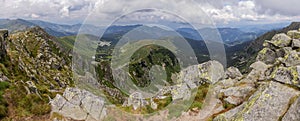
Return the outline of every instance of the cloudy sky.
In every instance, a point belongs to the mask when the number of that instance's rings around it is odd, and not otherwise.
[[[91,21],[91,23],[98,25],[110,23],[117,18],[132,11],[150,8],[161,9],[166,10],[187,20],[192,23],[205,23],[205,21],[200,18],[207,17],[215,23],[221,25],[229,25],[235,23],[237,24],[242,23],[268,23],[292,21],[300,21],[300,0],[184,0],[172,0],[174,1],[166,0],[0,0],[0,14],[1,18],[12,18],[35,19],[44,20],[57,23],[72,24],[80,23],[87,19]],[[145,15],[142,11],[137,13],[131,14],[126,16],[127,20],[134,23],[136,21],[159,21],[163,20],[176,22],[177,18],[172,15],[167,15],[163,13],[155,12],[151,12]]]

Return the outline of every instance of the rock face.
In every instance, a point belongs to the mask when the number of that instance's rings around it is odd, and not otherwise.
[[[300,92],[294,89],[290,88],[289,87],[276,82],[269,82],[269,83],[265,85],[260,87],[257,92],[250,97],[248,101],[237,107],[236,108],[235,113],[233,116],[232,111],[221,115],[215,118],[217,121],[226,119],[227,120],[236,120],[251,121],[255,120],[256,121],[264,121],[269,120],[267,121],[279,120],[281,116],[285,115],[285,111],[289,108],[289,102],[294,98],[298,96],[299,96]]]
[[[3,59],[5,59],[7,54],[6,47],[6,42],[8,35],[8,30],[0,30],[0,52],[1,50],[0,55],[0,60],[1,62],[5,60]]]
[[[299,113],[299,100],[300,92],[299,88],[300,62],[298,44],[298,30],[294,30],[287,33],[287,35],[283,33],[275,35],[271,41],[265,41],[264,46],[265,48],[259,52],[257,57],[257,61],[251,65],[252,71],[247,75],[245,79],[240,80],[238,83],[254,83],[255,87],[249,85],[245,87],[238,88],[232,87],[225,89],[220,90],[225,97],[225,99],[228,103],[237,105],[237,104],[241,103],[240,105],[217,116],[212,120],[217,121],[233,120],[254,121],[268,121],[275,120],[292,121],[296,121],[300,120]],[[241,95],[237,92],[241,89],[247,93],[256,90],[254,94],[251,95],[249,99],[244,98],[244,101],[232,100]],[[258,89],[253,89],[258,86]],[[235,98],[228,98],[232,96]]]
[[[299,111],[300,105],[300,97],[298,97],[295,102],[291,105],[289,109],[282,119],[282,121],[299,121],[300,119],[300,114],[299,116],[300,112],[300,109]]]
[[[54,99],[50,102],[52,107],[52,114],[57,113],[65,117],[65,118],[69,118],[75,120],[80,120],[97,121],[102,119],[106,115],[106,111],[104,99],[93,94],[87,91],[78,89],[79,88],[67,88],[62,96],[58,94]]]
[[[8,45],[7,51],[12,64],[16,66],[20,72],[25,76],[30,77],[33,83],[46,86],[48,90],[57,90],[64,89],[67,85],[71,85],[72,81],[72,75],[70,65],[70,58],[62,53],[55,43],[55,39],[49,35],[42,29],[38,27],[34,27],[25,31],[12,34],[9,38],[7,42],[7,47]]]
[[[203,120],[226,121],[271,121],[275,120],[292,121],[300,121],[299,111],[300,99],[300,60],[299,56],[300,52],[298,38],[298,31],[292,31],[287,34],[282,33],[275,35],[272,39],[264,43],[264,49],[258,53],[256,62],[250,65],[250,73],[242,75],[237,68],[231,67],[224,71],[223,67],[218,61],[211,61],[201,64],[189,67],[181,71],[175,79],[182,81],[182,86],[176,87],[177,85],[171,86],[167,88],[161,89],[157,96],[150,100],[150,102],[144,102],[141,95],[137,93],[130,95],[136,98],[128,98],[126,105],[132,105],[135,109],[147,105],[151,105],[152,110],[159,107],[153,100],[164,99],[164,94],[169,93],[174,101],[190,97],[189,89],[194,89],[203,84],[209,83],[211,85],[203,102],[204,107],[200,109],[193,109],[179,116],[177,120]],[[86,91],[75,88],[67,88],[62,96],[58,95],[51,101],[52,109],[52,113],[57,113],[65,117],[76,120],[101,120],[103,116],[110,115],[105,113],[106,108],[103,108],[105,104],[103,98],[98,97]],[[154,119],[159,120],[164,119],[158,116]],[[153,120],[151,115],[149,119]],[[145,117],[139,117],[140,120]]]
[[[198,68],[199,66],[200,79],[209,83],[212,83],[213,84],[217,82],[222,78],[224,77],[224,69],[222,64],[216,61],[210,61],[199,65]]]

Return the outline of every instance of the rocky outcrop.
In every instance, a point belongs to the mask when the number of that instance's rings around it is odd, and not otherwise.
[[[170,94],[174,101],[190,98],[190,90],[198,87],[204,84],[210,84],[209,90],[203,102],[204,106],[200,109],[193,109],[180,115],[177,120],[204,120],[225,121],[229,120],[260,121],[279,120],[290,121],[296,121],[300,119],[299,115],[300,89],[299,91],[300,62],[299,53],[300,55],[298,31],[292,31],[287,34],[282,33],[274,36],[271,40],[265,41],[264,48],[258,54],[255,62],[250,67],[248,74],[242,75],[237,68],[231,67],[224,71],[223,65],[216,61],[210,61],[202,64],[191,66],[183,70],[174,78],[181,83],[161,89],[158,94],[149,100],[145,100],[139,93],[135,93],[130,96],[124,106],[132,106],[136,110],[141,107],[147,107],[149,104],[152,109],[157,109],[159,105],[153,101],[166,97],[165,94]],[[52,107],[52,113],[58,113],[64,117],[77,120],[100,120],[104,111],[96,113],[101,115],[91,115],[88,109],[92,110],[84,101],[87,97],[91,97],[89,101],[98,104],[98,109],[103,107],[105,103],[100,103],[103,99],[85,91],[74,88],[67,88],[63,95],[57,95],[55,99],[51,101]],[[167,114],[162,117],[155,117],[156,120],[164,119]],[[150,116],[150,119],[154,118]]]
[[[6,43],[8,35],[8,30],[0,30],[0,60],[1,62],[5,61],[6,57],[7,59]]]
[[[62,116],[67,120],[69,119],[76,120],[98,121],[104,118],[106,114],[106,112],[104,98],[95,95],[87,91],[78,89],[79,88],[66,88],[65,92],[61,95],[57,94],[55,98],[54,99],[50,101],[52,108],[52,114],[57,113]],[[57,116],[56,118],[54,114],[53,116],[54,120],[59,118]]]
[[[282,121],[299,121],[300,119],[300,114],[299,116],[300,112],[299,108],[300,106],[300,97],[296,98],[294,102],[292,104],[289,109],[286,113],[282,119]]]
[[[218,121],[227,120],[236,120],[251,121],[256,120],[254,121],[279,120],[285,113],[285,112],[289,107],[289,102],[294,98],[298,96],[299,96],[300,92],[294,89],[279,83],[271,81],[266,84],[261,85],[257,92],[251,96],[248,101],[245,102],[234,110],[227,112],[216,117],[214,120]]]
[[[49,35],[42,29],[38,27],[32,28],[27,30],[27,31],[15,33],[10,36],[7,42],[8,49],[7,49],[12,65],[15,65],[20,73],[27,78],[30,78],[33,83],[46,86],[48,90],[59,90],[64,88],[68,85],[71,85],[72,81],[72,77],[70,65],[70,58],[66,55],[62,54],[59,48],[55,44],[55,39]]]
[[[299,109],[299,100],[300,92],[299,87],[300,63],[298,41],[298,30],[292,30],[294,31],[289,31],[287,35],[283,33],[278,34],[273,37],[271,41],[265,41],[264,45],[264,49],[259,52],[257,57],[257,61],[251,65],[252,70],[245,78],[237,83],[246,82],[252,82],[257,86],[248,87],[244,87],[240,88],[244,92],[248,93],[255,90],[254,87],[258,87],[254,94],[251,95],[249,99],[244,98],[244,101],[242,101],[225,98],[225,100],[229,103],[237,105],[237,104],[241,103],[240,105],[215,117],[214,120],[216,121],[233,120],[254,121],[252,120],[258,121],[275,120],[294,121],[299,120],[299,111],[296,109]],[[235,91],[239,91],[239,88],[230,87],[226,90],[221,90],[224,96],[232,95],[233,97],[237,97],[239,93],[234,94]]]

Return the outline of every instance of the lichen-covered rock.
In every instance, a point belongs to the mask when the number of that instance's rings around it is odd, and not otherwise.
[[[287,34],[289,36],[294,39],[299,39],[300,37],[300,32],[296,30],[290,30],[292,31],[288,31]]]
[[[103,119],[104,116],[105,118],[106,112],[105,103],[104,98],[95,95],[87,91],[78,89],[79,88],[67,88],[62,96],[58,94],[57,94],[55,98],[50,101],[50,102],[52,109],[51,113],[57,113],[61,115],[66,118],[69,118],[75,120],[87,120],[92,121],[90,120],[95,120],[95,121]]]
[[[226,71],[225,74],[225,78],[229,78],[233,79],[238,78],[238,79],[242,77],[243,75],[241,73],[238,69],[238,68],[233,67],[229,67]]]
[[[300,92],[294,89],[279,83],[270,81],[268,84],[262,85],[260,87],[249,99],[248,101],[237,107],[231,111],[225,112],[225,113],[218,116],[214,119],[215,121],[232,120],[254,121],[268,121],[279,120],[285,113],[285,112],[289,107],[289,102],[294,98],[300,95]]]
[[[300,97],[298,97],[290,107],[289,109],[282,119],[282,121],[300,121],[300,117],[299,113],[300,115],[300,109],[299,111],[300,107]]]
[[[208,61],[210,62],[206,62],[199,65],[200,79],[201,79],[209,83],[212,83],[213,84],[217,82],[224,77],[224,72],[225,74],[224,70],[223,65],[217,61]]]
[[[252,71],[248,74],[247,78],[251,79],[252,80],[264,80],[266,77],[265,72],[268,70],[269,66],[263,62],[259,61],[256,62],[250,65],[250,68],[252,68]]]
[[[281,57],[282,57],[282,58],[288,54],[292,51],[292,47],[285,47],[283,48],[277,49],[276,51],[276,55],[278,58]]]
[[[274,46],[279,47],[286,47],[290,45],[291,44],[291,40],[292,40],[290,37],[283,33],[279,33],[281,34],[276,34],[269,42],[273,44]]]
[[[259,52],[256,59],[257,61],[261,61],[267,64],[273,64],[275,62],[276,54],[274,51],[268,48],[265,48]]]
[[[292,42],[292,47],[295,48],[300,48],[300,40],[298,39],[293,39]]]
[[[287,67],[300,65],[300,58],[298,52],[294,50],[293,50],[289,52],[288,52],[281,61],[286,65],[284,66],[288,66]]]
[[[251,92],[255,90],[255,88],[250,85],[238,85],[240,86],[232,87],[225,89],[221,90],[220,93],[223,93],[226,98],[224,100],[229,103],[232,104],[237,105],[242,103]]]
[[[238,84],[238,80],[229,78],[230,79],[225,79],[220,81],[218,85],[222,86],[224,88],[228,88],[234,86],[237,82]]]
[[[286,83],[284,84],[289,84],[297,86],[299,86],[299,82],[300,68],[299,66],[295,66],[297,67],[288,67],[290,68],[284,67],[276,67],[276,68],[271,75],[271,78],[279,82]]]

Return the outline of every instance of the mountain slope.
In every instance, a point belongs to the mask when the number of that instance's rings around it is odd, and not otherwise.
[[[277,30],[273,30],[264,34],[256,39],[243,49],[245,51],[237,52],[234,54],[238,56],[235,60],[234,58],[235,64],[235,66],[241,69],[242,72],[246,72],[246,67],[247,67],[252,63],[253,63],[258,52],[259,51],[263,48],[263,42],[266,40],[271,40],[274,35],[280,33],[286,33],[290,30],[298,30],[300,27],[300,22],[292,22],[290,25],[284,28]]]
[[[54,97],[57,93],[61,93],[67,86],[73,86],[72,75],[70,65],[71,58],[61,50],[57,44],[56,39],[48,34],[42,29],[38,27],[34,27],[23,31],[17,32],[8,36],[5,40],[5,49],[7,52],[7,59],[0,62],[1,68],[0,66],[1,80],[9,83],[9,87],[5,91],[4,96],[8,103],[7,105],[8,109],[6,114],[1,118],[8,118],[20,120],[44,120],[49,118],[49,112],[51,109],[49,104],[49,100]],[[28,117],[32,117],[32,119],[24,119]],[[42,118],[47,116],[48,118]]]

